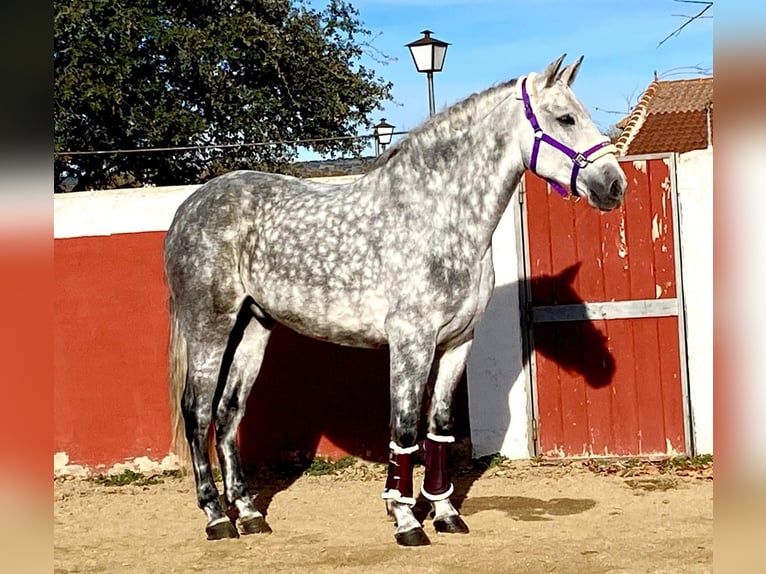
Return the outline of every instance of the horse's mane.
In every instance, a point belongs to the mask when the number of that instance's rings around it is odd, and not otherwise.
[[[412,130],[395,145],[389,148],[369,164],[368,173],[384,166],[400,153],[406,153],[415,148],[419,148],[423,140],[422,135],[438,128],[446,122],[454,122],[452,129],[459,130],[463,129],[467,123],[475,121],[474,113],[478,103],[488,97],[515,85],[518,79],[514,78],[510,80],[490,87],[480,92],[474,93],[425,121]]]

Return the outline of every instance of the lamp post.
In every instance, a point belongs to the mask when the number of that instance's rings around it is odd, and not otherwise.
[[[429,104],[429,116],[435,115],[435,108],[433,84],[433,73],[442,71],[444,61],[449,43],[431,37],[432,32],[429,30],[422,30],[423,37],[406,45],[409,49],[418,72],[427,73]]]
[[[382,118],[379,123],[374,126],[375,148],[376,156],[385,151],[386,146],[391,142],[395,126],[392,125],[386,122],[386,118]]]

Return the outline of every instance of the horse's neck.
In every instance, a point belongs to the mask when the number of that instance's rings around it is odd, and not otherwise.
[[[441,207],[438,211],[446,216],[446,220],[434,220],[437,225],[446,224],[452,228],[461,230],[459,237],[461,242],[469,242],[474,249],[483,253],[489,247],[493,233],[502,216],[525,169],[520,154],[516,134],[511,130],[502,134],[496,129],[520,114],[516,100],[504,93],[472,111],[462,122],[467,127],[457,136],[443,140],[435,145],[431,153],[439,157],[437,170],[429,170],[427,165],[419,173],[420,184],[431,191]]]

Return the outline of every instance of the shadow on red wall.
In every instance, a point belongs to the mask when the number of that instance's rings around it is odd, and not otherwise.
[[[307,338],[278,325],[270,340],[261,372],[249,397],[245,416],[240,427],[240,442],[244,464],[284,460],[302,461],[311,459],[317,454],[337,458],[349,454],[372,461],[385,461],[388,455],[389,431],[389,360],[387,348],[376,350],[348,348]],[[469,436],[467,393],[464,375],[457,393],[456,414],[456,434],[461,438]]]
[[[375,350],[349,348],[310,339],[277,325],[269,343],[261,372],[250,394],[245,416],[240,427],[240,443],[243,462],[247,464],[278,461],[310,461],[317,454],[337,459],[348,454],[373,461],[387,461],[389,437],[389,361],[387,348]],[[598,389],[609,384],[615,371],[615,363],[603,333],[591,321],[582,321],[560,329],[558,336],[540,337],[536,349],[566,371],[580,374],[583,384]],[[555,276],[543,276],[530,280],[529,285],[533,291],[555,291],[559,299],[572,303],[583,302],[571,286],[580,266],[574,265]],[[470,439],[467,381],[464,373],[456,392],[455,403],[455,434],[458,439]],[[498,401],[506,403],[511,384],[519,378],[517,374],[506,381],[508,387],[499,391]],[[494,296],[504,301],[507,291],[519,289],[517,283],[498,289]],[[510,425],[510,412],[506,413],[504,424]]]

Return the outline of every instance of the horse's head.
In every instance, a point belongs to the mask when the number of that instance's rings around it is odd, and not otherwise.
[[[572,194],[576,196],[586,196],[591,205],[603,211],[614,209],[621,204],[627,185],[627,180],[615,157],[615,149],[606,137],[599,132],[586,110],[570,88],[578,72],[583,57],[561,70],[564,54],[539,74],[531,74],[518,81],[518,96],[523,102],[522,119],[525,129],[521,138],[521,153],[526,167],[549,181],[554,188],[565,194],[562,184],[569,185]]]
[[[587,320],[581,321],[541,322],[534,324],[534,334],[535,350],[567,372],[582,376],[591,387],[598,388],[610,384],[616,371],[616,363],[609,346],[603,323]],[[549,297],[552,293],[556,302],[562,305],[577,305],[585,302],[575,288],[574,282],[583,263],[577,262],[555,275],[542,275],[532,278],[530,282],[530,292],[535,296]]]

